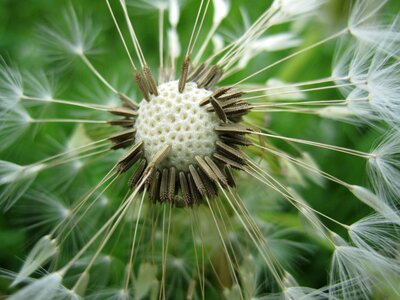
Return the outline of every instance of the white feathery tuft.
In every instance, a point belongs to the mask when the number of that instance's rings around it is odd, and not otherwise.
[[[214,8],[213,26],[218,26],[228,14],[231,6],[231,4],[230,0],[213,0]]]
[[[4,161],[0,161],[0,185],[2,189],[0,193],[0,205],[5,211],[12,207],[24,194],[31,185],[35,179],[37,175],[44,167],[42,164],[38,165],[33,165],[21,166],[10,162]]]
[[[348,83],[348,79],[350,71],[350,65],[355,53],[356,49],[356,45],[349,45],[347,39],[341,39],[338,43],[337,49],[335,50],[334,55],[332,61],[332,72],[331,77],[335,80],[337,85],[345,84]],[[344,86],[346,87],[339,87],[339,89],[344,95],[348,95],[352,91],[353,87]]]
[[[400,224],[400,217],[394,208],[392,208],[389,204],[382,200],[367,188],[355,185],[352,185],[348,187],[351,192],[361,201],[389,220],[391,220],[396,223]]]
[[[347,280],[349,281],[341,282],[340,284],[325,286],[318,289],[300,286],[297,284],[292,284],[292,286],[287,287],[283,292],[283,297],[275,297],[270,299],[301,300],[319,300],[323,299],[336,300],[342,300],[340,293],[340,288],[346,287],[351,288],[354,284],[354,280]]]
[[[376,111],[384,120],[394,125],[398,130],[400,127],[400,100],[399,102],[400,94],[400,61],[392,62],[393,56],[378,51],[372,60],[367,79],[367,89],[369,93],[369,100],[372,110]]]
[[[361,119],[367,121],[384,121],[398,128],[400,125],[400,103],[398,100],[400,96],[400,73],[399,62],[391,55],[385,52],[375,48],[365,43],[361,43],[357,46],[353,47],[336,57],[332,75],[338,85],[348,84],[340,88],[341,92],[347,97],[347,105],[349,109]],[[352,85],[348,85],[349,81]]]
[[[331,272],[331,286],[339,285],[341,294],[339,299],[368,299],[371,295],[373,287],[384,287],[390,285],[394,286],[398,284],[400,270],[398,264],[391,259],[383,256],[377,253],[351,246],[337,246],[333,256]],[[350,281],[354,283],[352,286],[341,286],[341,284]]]
[[[46,230],[52,230],[56,226],[67,220],[72,223],[74,215],[71,212],[72,210],[64,200],[49,193],[41,192],[35,190],[29,192],[26,196],[26,200],[20,206],[25,209],[27,213],[25,216],[25,222],[28,222],[30,228],[38,230],[41,229]]]
[[[43,43],[44,47],[43,51],[47,54],[50,59],[61,62],[69,62],[73,57],[95,53],[94,49],[95,41],[100,31],[100,27],[91,20],[86,12],[84,18],[80,16],[71,4],[64,12],[63,17],[59,23],[52,23],[52,29],[46,26],[42,26],[39,38]]]
[[[348,107],[344,106],[328,106],[317,110],[318,115],[321,117],[329,119],[352,123],[358,123],[358,120],[354,118],[356,116]]]
[[[351,12],[348,23],[350,29],[357,28],[361,24],[368,21],[376,15],[389,0],[374,1],[376,0],[356,0]]]
[[[81,84],[78,88],[77,98],[81,99],[85,99],[85,102],[92,103],[96,105],[100,104],[109,107],[115,107],[119,105],[121,100],[117,94],[116,94],[95,78],[90,77],[88,84]],[[131,99],[135,99],[136,96],[129,81],[123,80],[124,76],[114,76],[109,79],[110,84],[123,94],[128,96]],[[83,116],[86,112],[79,111]]]
[[[332,78],[335,79],[340,91],[346,96],[350,94],[354,89],[355,86],[365,89],[367,82],[370,65],[376,50],[364,43],[359,43],[349,46],[342,41],[335,55],[333,62]],[[350,87],[349,85],[342,87],[339,85],[348,84],[349,82],[355,85]]]
[[[294,204],[299,212],[299,216],[305,220],[313,228],[310,231],[311,236],[316,235],[323,240],[327,241],[328,237],[328,233],[326,229],[323,224],[315,213],[297,191],[289,187],[288,190],[290,194],[295,200]]]
[[[274,9],[278,9],[278,13],[273,17],[272,22],[276,24],[287,22],[295,19],[301,17],[306,17],[314,14],[328,1],[324,0],[275,0],[270,8]]]
[[[349,235],[352,241],[358,248],[371,252],[376,252],[387,257],[396,257],[398,253],[400,241],[399,230],[399,223],[395,224],[394,222],[399,220],[399,216],[394,213],[392,214],[393,221],[376,214],[376,215],[369,216],[362,219],[351,225],[349,231]]]
[[[176,29],[177,26],[179,22],[180,16],[179,0],[169,0],[169,22],[171,27]]]
[[[16,180],[18,174],[22,171],[24,167],[10,162],[4,161],[0,161],[0,185],[2,185],[7,184]]]
[[[28,299],[33,300],[41,300],[45,299],[47,300],[51,300],[56,298],[57,294],[62,287],[61,284],[63,276],[59,272],[55,272],[47,275],[31,283],[8,298],[10,300],[24,300]]]
[[[322,289],[320,290],[316,290],[311,288],[305,287],[295,286],[297,287],[291,287],[287,288],[284,292],[284,299],[308,300],[315,300],[326,299],[337,300],[340,298],[333,297],[329,298],[329,296],[327,292]]]
[[[41,238],[35,245],[29,253],[24,262],[23,265],[15,278],[10,286],[14,286],[28,279],[29,276],[36,271],[53,257],[58,251],[58,247],[55,240],[48,235]]]
[[[280,93],[275,93],[274,91],[273,95],[269,95],[271,92],[267,90],[265,93],[267,98],[269,99],[278,100],[302,100],[307,98],[305,93],[302,92],[301,89],[295,86],[291,86],[291,83],[285,82],[278,79],[279,78],[272,77],[266,82],[266,86],[267,88],[271,88],[278,89]]]
[[[214,53],[218,53],[220,51],[224,48],[224,40],[220,34],[215,33],[212,38],[213,47],[213,51]]]
[[[392,132],[388,133],[378,146],[371,153],[368,163],[370,180],[379,198],[389,200],[389,202],[393,201],[398,204],[400,201],[399,194],[400,196],[400,163],[399,159],[400,151],[400,132],[394,129]]]
[[[17,67],[12,64],[7,64],[4,59],[4,58],[0,56],[0,117],[3,113],[2,110],[7,110],[15,105],[19,101],[22,96],[24,92],[23,83],[22,77]]]
[[[170,57],[174,60],[178,58],[181,54],[181,46],[178,33],[177,28],[180,18],[179,0],[169,0],[169,9],[168,7],[169,15],[169,21],[170,27],[167,32],[168,38],[168,48]]]
[[[379,12],[388,1],[386,0],[381,1],[367,0],[358,0],[354,6],[348,23],[348,27],[352,35],[359,40],[365,42],[393,55],[395,53],[399,51],[400,41],[400,21],[399,17],[394,18],[390,23],[379,23],[377,16]]]
[[[169,52],[172,58],[176,59],[180,57],[181,53],[181,45],[179,39],[178,33],[177,33],[176,29],[172,28],[171,27],[168,31],[168,39],[169,45],[168,43],[169,48]]]
[[[51,100],[55,98],[54,97],[56,90],[54,78],[46,75],[44,71],[40,71],[35,73],[27,73],[24,77],[26,84],[26,91],[25,96],[35,97],[47,100]],[[31,102],[31,104],[37,104],[38,102]],[[43,102],[39,102],[39,103],[43,104]]]
[[[376,111],[373,111],[369,97],[369,93],[365,89],[355,88],[349,94],[346,98],[346,102],[347,106],[346,106],[349,110],[351,112],[361,121],[361,120],[368,123],[372,121],[379,121],[380,117],[376,113]],[[357,119],[353,120],[357,122]]]
[[[296,36],[297,35],[287,32],[286,33],[282,33],[260,38],[249,43],[246,48],[238,63],[238,68],[243,69],[247,66],[249,61],[259,54],[263,52],[270,52],[279,51],[292,48],[299,46],[303,41]]]
[[[3,110],[0,107],[0,140],[2,141],[0,145],[0,151],[4,150],[12,144],[22,135],[29,125],[31,121],[31,117],[25,109],[19,105],[15,105],[10,107]]]
[[[322,187],[325,187],[326,181],[326,179],[322,176],[320,172],[315,172],[320,170],[321,169],[318,164],[312,156],[308,152],[302,151],[300,159],[299,157],[299,161],[305,165],[310,167],[310,169],[303,168],[303,172],[306,177],[316,184]]]

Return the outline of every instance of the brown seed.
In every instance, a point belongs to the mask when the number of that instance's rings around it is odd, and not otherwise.
[[[118,93],[118,96],[121,101],[122,101],[123,105],[123,106],[131,108],[133,110],[137,110],[139,107],[139,105],[133,100],[126,95],[122,93]]]
[[[149,188],[149,187],[156,173],[156,169],[154,168],[150,168],[149,169],[148,164],[142,175],[142,179],[141,177],[140,181],[144,178],[145,178],[144,185],[147,187],[145,188]]]
[[[227,144],[229,145],[233,145],[248,146],[252,145],[252,142],[248,139],[242,135],[236,134],[229,134],[225,135],[220,135],[219,138]]]
[[[208,72],[205,72],[199,79],[197,83],[199,88],[205,88],[207,84],[211,81],[216,74],[218,70],[219,67],[217,65],[213,65],[209,68]]]
[[[135,139],[136,138],[129,138],[131,139],[127,139],[120,142],[116,142],[113,146],[110,147],[111,150],[117,150],[122,148],[126,148],[130,146],[134,143]]]
[[[168,154],[171,149],[171,146],[168,144],[166,144],[154,155],[149,163],[148,168],[148,169],[157,167]]]
[[[143,69],[144,79],[146,80],[148,88],[150,93],[156,96],[158,96],[157,84],[155,79],[153,75],[152,74],[151,70],[147,65],[143,67]]]
[[[236,169],[243,170],[244,170],[244,165],[235,161],[232,160],[223,155],[216,153],[214,153],[213,156],[215,158],[219,161],[225,164],[227,164]]]
[[[149,184],[152,176],[156,168],[168,154],[171,149],[171,146],[167,144],[166,144],[154,155],[147,166],[145,171],[144,172],[144,177],[150,174],[146,180],[146,184]]]
[[[133,138],[136,131],[136,129],[135,128],[131,128],[115,134],[110,137],[109,140],[113,142],[118,143],[123,141],[127,139],[132,139],[132,136]]]
[[[190,192],[187,180],[185,173],[181,171],[179,174],[179,179],[180,185],[182,192],[182,196],[186,204],[189,205],[192,201],[192,200],[190,196]]]
[[[219,100],[223,102],[228,100],[237,98],[241,98],[245,93],[241,91],[236,91],[232,92],[228,94],[221,95],[218,99]]]
[[[204,63],[203,63],[196,68],[195,68],[193,72],[192,72],[188,75],[187,82],[193,81],[197,81],[201,73],[205,68],[206,67]]]
[[[175,167],[170,167],[169,171],[168,188],[168,200],[172,203],[173,203],[175,195],[176,187],[176,171]]]
[[[224,108],[224,112],[228,115],[233,114],[247,114],[253,107],[246,103],[238,105],[235,105],[230,107]]]
[[[214,129],[217,133],[224,134],[232,134],[230,133],[237,134],[247,134],[251,132],[252,131],[250,128],[237,124],[222,124],[220,125],[215,127]]]
[[[159,201],[160,189],[160,185],[161,175],[160,171],[156,171],[154,175],[150,184],[150,199],[154,202],[155,202]]]
[[[222,101],[218,100],[219,101],[219,105],[223,108],[228,108],[226,107],[232,106],[239,103],[246,103],[241,100],[242,99],[236,98],[237,99],[232,99],[227,101],[221,102]],[[207,111],[214,111],[213,107],[209,107],[208,106]]]
[[[196,160],[199,166],[205,174],[210,180],[214,182],[218,182],[218,178],[214,173],[210,167],[208,165],[204,159],[199,156],[195,156],[195,160]]]
[[[193,180],[197,189],[202,196],[205,196],[206,194],[206,189],[196,169],[193,165],[190,165],[189,168],[190,173]]]
[[[128,183],[131,188],[137,185],[139,181],[139,180],[142,176],[144,170],[145,170],[147,163],[146,159],[142,159],[139,164],[136,170],[135,170],[130,178]]]
[[[205,84],[205,88],[209,90],[214,88],[214,87],[219,81],[223,75],[223,70],[219,68],[218,68],[216,72],[210,80]]]
[[[217,190],[216,186],[211,180],[199,166],[197,169],[197,171],[206,189],[207,193],[207,197],[211,199],[215,197],[217,194]]]
[[[110,109],[106,110],[112,114],[127,117],[136,117],[138,114],[138,112],[127,107],[116,107],[112,108],[108,108]]]
[[[188,182],[191,195],[192,201],[195,204],[200,204],[201,202],[202,197],[197,188],[197,186],[190,172],[187,175],[187,180]]]
[[[179,79],[178,88],[178,89],[181,94],[184,90],[187,81],[188,71],[189,73],[190,57],[188,56],[186,56],[183,62],[181,73],[181,75]]]
[[[245,163],[246,159],[246,158],[242,152],[220,141],[217,141],[216,144],[217,148],[217,152],[218,152],[221,154],[226,156],[231,159],[239,162],[243,164]]]
[[[224,95],[233,88],[231,87],[227,86],[229,87],[222,87],[218,89],[214,92],[212,96],[216,98],[217,99],[218,99],[223,95]]]
[[[218,181],[225,189],[227,186],[227,180],[226,178],[219,167],[217,165],[210,157],[206,157],[204,158],[206,162],[212,170],[218,179]]]
[[[210,101],[218,117],[225,123],[227,121],[227,117],[224,111],[224,110],[216,100],[214,97],[211,97]]]
[[[140,151],[133,156],[133,157],[126,161],[122,162],[118,164],[118,171],[119,173],[123,173],[129,170],[139,159],[143,157],[144,151]]]
[[[160,187],[160,201],[163,202],[167,202],[169,198],[168,197],[168,187],[169,173],[167,168],[164,168],[162,172],[162,175]]]
[[[135,121],[133,119],[129,119],[123,118],[125,119],[120,119],[108,121],[108,125],[109,124],[113,126],[117,126],[126,127],[128,128],[134,126]]]
[[[204,99],[198,104],[201,106],[203,106],[209,103],[212,96],[213,97],[216,99],[219,99],[219,97],[231,89],[231,87],[222,87],[217,90],[211,95]]]
[[[232,167],[231,169],[230,165],[225,165],[224,168],[224,172],[228,182],[228,185],[233,188],[236,188],[236,183],[233,174]]]
[[[141,142],[136,143],[132,148],[128,150],[128,152],[121,157],[118,162],[118,163],[122,163],[128,161],[139,152],[142,148],[144,143],[142,142],[144,141],[139,141]]]
[[[146,101],[150,101],[150,97],[148,88],[146,83],[141,73],[137,70],[135,70],[134,75],[134,79],[139,89],[141,90],[142,94]]]
[[[201,80],[209,73],[210,69],[211,71],[212,66],[205,65],[203,69],[201,70],[197,76],[197,79],[196,80],[192,80],[195,81],[198,85],[200,81]]]

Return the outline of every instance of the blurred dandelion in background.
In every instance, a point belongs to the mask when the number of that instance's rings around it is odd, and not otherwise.
[[[399,8],[394,1],[357,0],[349,4],[340,1],[284,0],[246,2],[237,0],[157,0],[106,0],[95,3],[49,3],[50,17],[41,23],[33,38],[3,54],[0,63],[0,194],[2,237],[5,246],[0,247],[2,267],[1,293],[14,299],[400,299],[399,215],[400,175],[400,37]],[[10,17],[29,3],[8,4]]]

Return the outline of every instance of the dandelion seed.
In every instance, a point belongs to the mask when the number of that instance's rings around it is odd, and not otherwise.
[[[10,162],[4,161],[0,161],[0,173],[2,176],[0,181],[0,185],[4,187],[0,193],[1,199],[0,203],[4,210],[7,210],[15,204],[24,194],[33,182],[38,173],[44,168],[43,164],[22,166]]]
[[[369,161],[370,179],[378,195],[383,199],[398,201],[398,196],[400,191],[400,187],[397,178],[399,178],[399,162],[397,158],[400,152],[399,145],[399,138],[398,133],[395,131],[389,133],[377,148],[373,151]]]
[[[12,284],[13,286],[18,284],[25,280],[34,272],[56,254],[58,250],[54,240],[51,240],[50,236],[45,236],[40,239],[32,249],[27,258],[25,259],[24,264]]]
[[[82,101],[59,98],[45,71],[26,72],[0,61],[0,153],[11,157],[0,161],[0,204],[4,210],[22,210],[20,221],[28,232],[42,233],[10,284],[17,290],[9,299],[282,299],[366,299],[381,294],[386,298],[397,296],[399,227],[399,108],[398,17],[389,20],[380,13],[388,1],[356,0],[346,26],[311,43],[304,33],[290,30],[294,21],[310,22],[309,16],[319,15],[326,1],[306,0],[274,0],[252,21],[252,14],[240,10],[228,0],[185,1],[171,0],[143,1],[105,1],[95,14],[101,17],[104,9],[104,29],[108,23],[124,54],[112,46],[113,61],[92,61],[100,31],[84,9],[81,13],[70,5],[55,23],[41,28],[40,39],[45,45],[44,57],[51,61],[51,68],[63,70],[75,59],[92,77],[88,82],[83,75],[77,85],[73,76],[65,94],[70,95],[80,84],[92,100]],[[387,136],[370,152],[363,151],[351,130],[349,146],[328,137],[338,128],[336,120],[359,126],[363,133],[378,130]],[[36,129],[40,144],[47,138],[63,141],[53,156],[32,155],[40,147],[20,137],[25,132],[30,133],[34,124],[43,124]],[[336,41],[341,44],[333,58],[333,70],[317,78],[308,78],[327,70],[317,65],[318,72],[311,72],[318,51],[324,52],[324,64],[331,53],[320,49]],[[353,164],[368,164],[372,189],[363,186],[353,171]],[[330,274],[328,280],[314,280],[309,287],[301,286],[304,266],[318,270],[310,273]],[[345,202],[358,202],[366,212],[357,220],[353,209],[346,218]],[[232,22],[231,15],[243,14],[244,31]],[[303,62],[306,81],[296,80],[296,70]],[[123,89],[108,70],[113,68],[123,82]],[[14,149],[24,148],[27,158],[22,160]],[[335,155],[335,162],[326,165],[326,155]],[[158,44],[155,51],[150,40],[153,32]],[[38,274],[41,267],[47,274]]]
[[[24,91],[21,75],[16,67],[7,65],[3,57],[0,57],[0,87],[1,97],[0,108],[1,116],[4,110],[8,109],[11,105],[11,107],[20,99],[23,94],[23,89]]]
[[[45,298],[48,299],[53,299],[61,288],[62,275],[58,273],[53,273],[44,276],[11,296],[10,299],[18,300],[27,299],[37,299],[37,300]]]
[[[71,5],[64,13],[63,17],[59,20],[60,22],[51,28],[43,25],[39,37],[46,46],[44,49],[47,57],[57,61],[64,61],[68,62],[76,56],[83,56],[94,52],[93,48],[96,38],[100,31],[99,28],[94,26],[91,19],[87,18],[82,18]]]

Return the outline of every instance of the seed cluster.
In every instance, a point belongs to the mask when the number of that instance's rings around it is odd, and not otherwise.
[[[215,143],[218,138],[217,133],[212,129],[219,124],[218,117],[214,114],[210,114],[205,107],[200,107],[199,102],[203,99],[209,96],[212,92],[205,89],[199,89],[194,82],[187,83],[183,92],[179,94],[177,81],[167,82],[158,86],[159,95],[152,97],[150,102],[145,101],[141,102],[135,125],[136,131],[136,141],[144,141],[145,153],[145,157],[149,160],[166,144],[171,145],[171,150],[165,160],[161,163],[160,167],[168,167],[175,166],[178,170],[188,171],[189,165],[195,163],[194,156],[200,156],[211,155],[215,150]]]
[[[152,202],[171,203],[178,207],[184,207],[202,203],[217,196],[220,188],[236,187],[232,169],[244,170],[247,160],[240,147],[252,144],[246,137],[251,129],[238,124],[251,108],[249,104],[241,100],[242,92],[226,87],[214,90],[215,86],[223,74],[217,65],[207,66],[203,64],[193,69],[189,68],[189,60],[184,60],[181,78],[177,81],[171,81],[157,86],[149,70],[135,74],[135,79],[145,99],[139,106],[125,96],[121,95],[123,106],[109,110],[111,114],[122,116],[122,119],[112,120],[109,124],[124,127],[123,131],[110,137],[114,149],[131,147],[118,162],[117,169],[118,173],[124,173],[136,164],[135,169],[129,180],[129,186],[134,187],[144,182],[141,188],[146,189]]]

